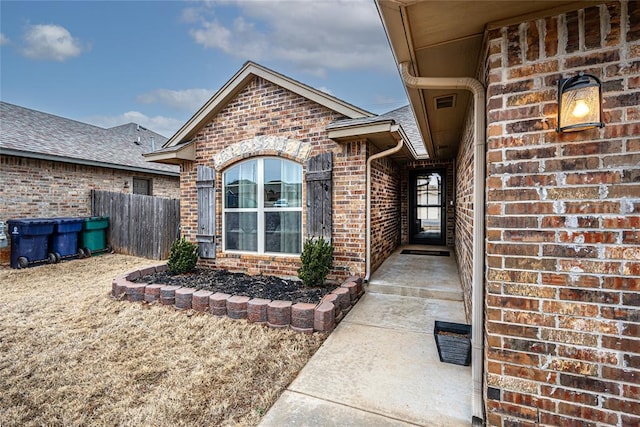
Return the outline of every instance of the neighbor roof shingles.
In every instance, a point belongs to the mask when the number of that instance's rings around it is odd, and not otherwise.
[[[19,151],[26,157],[53,156],[63,161],[73,163],[88,163],[111,168],[145,170],[152,173],[179,175],[179,168],[175,166],[146,162],[142,155],[151,151],[151,138],[154,138],[155,146],[160,147],[168,140],[163,136],[132,123],[107,129],[0,101],[0,152]],[[136,144],[140,136],[140,144]]]

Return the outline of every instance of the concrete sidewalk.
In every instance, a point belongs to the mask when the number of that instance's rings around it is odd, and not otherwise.
[[[368,292],[347,315],[262,420],[261,426],[387,426],[417,425],[440,426],[471,426],[471,368],[440,362],[433,335],[434,321],[438,320],[465,323],[463,303],[459,300],[431,299]],[[409,262],[425,263],[424,259],[415,258]],[[427,261],[449,263],[440,259]]]

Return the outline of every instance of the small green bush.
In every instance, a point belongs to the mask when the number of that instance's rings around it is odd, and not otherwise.
[[[298,277],[303,281],[304,285],[309,287],[322,286],[331,268],[334,248],[329,242],[321,237],[317,239],[310,239],[306,240],[303,247],[303,251],[301,255],[302,266],[298,271]]]
[[[198,247],[197,245],[186,240],[185,237],[183,237],[174,241],[170,249],[169,259],[167,265],[169,272],[176,274],[182,274],[190,271],[194,269],[196,265],[198,257]]]

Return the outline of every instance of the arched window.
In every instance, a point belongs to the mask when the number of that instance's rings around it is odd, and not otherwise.
[[[247,160],[228,169],[223,175],[223,242],[225,251],[291,254],[300,254],[302,244],[302,166],[294,162],[274,157],[265,157]]]

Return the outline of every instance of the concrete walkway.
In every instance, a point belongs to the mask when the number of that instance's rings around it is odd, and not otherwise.
[[[454,258],[417,255],[401,255],[399,249],[373,276],[367,293],[347,315],[261,421],[261,426],[392,426],[414,425],[435,426],[471,426],[471,368],[440,362],[433,335],[434,321],[438,320],[465,323],[463,301],[451,296],[460,290],[458,275],[446,286],[434,275],[440,265],[448,274],[455,265]],[[425,289],[428,295],[441,290],[445,299],[392,295],[394,280],[403,288],[401,277],[410,270],[416,274],[412,286]],[[386,294],[371,290],[377,283]],[[431,275],[424,275],[422,269],[432,269]],[[415,279],[423,284],[416,286]]]

